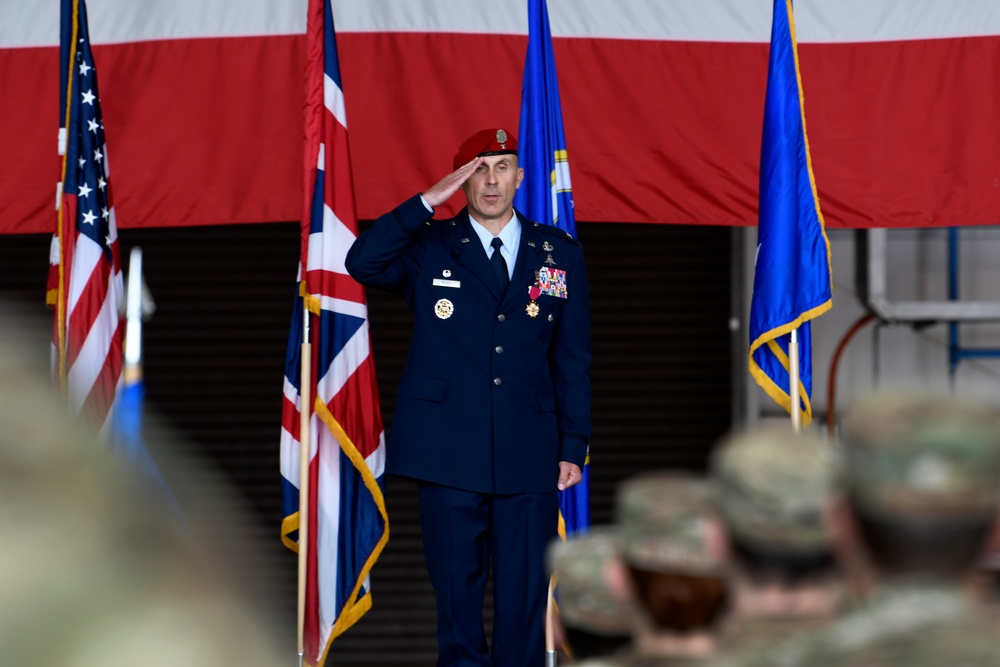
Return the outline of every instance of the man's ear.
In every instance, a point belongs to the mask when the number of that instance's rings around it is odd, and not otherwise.
[[[710,555],[714,558],[722,562],[728,562],[730,554],[729,551],[729,540],[724,526],[720,518],[713,513],[703,522],[704,537],[707,549]]]
[[[869,560],[867,552],[860,535],[855,517],[846,498],[839,498],[829,506],[825,514],[826,525],[832,537],[834,552],[842,569],[850,592],[858,598],[867,597],[875,583],[875,572]]]
[[[1000,559],[1000,513],[998,513],[996,517],[991,535],[987,543],[987,548],[986,552],[989,556]]]
[[[523,168],[518,167],[518,175],[517,182],[515,188],[515,189],[519,189],[520,186],[523,181],[524,176],[524,172]]]
[[[846,548],[853,549],[857,547],[857,529],[849,506],[845,499],[840,498],[826,506],[823,515],[824,528],[835,544],[841,545]]]
[[[616,557],[607,560],[603,565],[602,570],[602,574],[604,582],[612,596],[621,603],[626,603],[631,599],[632,595],[629,577],[625,564],[620,558]]]

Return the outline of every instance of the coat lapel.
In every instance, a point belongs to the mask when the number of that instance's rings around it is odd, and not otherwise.
[[[521,237],[513,275],[510,285],[504,298],[504,308],[510,303],[519,299],[528,302],[527,288],[535,283],[534,273],[541,267],[544,259],[543,239],[537,228],[538,224],[527,220],[518,213],[517,216],[521,223]]]
[[[463,209],[452,221],[455,222],[453,246],[455,257],[480,280],[498,301],[501,297],[497,280],[479,238],[471,226],[467,209]]]

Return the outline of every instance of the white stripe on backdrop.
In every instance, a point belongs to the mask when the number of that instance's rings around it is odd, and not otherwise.
[[[771,0],[587,0],[549,0],[549,12],[554,37],[725,42],[767,42],[769,38]],[[305,0],[88,0],[93,44],[104,44],[151,40],[298,34],[305,32]],[[1000,4],[994,0],[799,0],[795,5],[797,32],[801,43],[862,42],[1000,35]],[[350,0],[336,3],[334,10],[338,32],[423,32],[528,34],[525,0],[492,1],[487,10],[482,3],[463,0]],[[58,45],[58,3],[0,0],[0,48]]]

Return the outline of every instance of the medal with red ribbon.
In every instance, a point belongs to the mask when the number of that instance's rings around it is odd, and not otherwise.
[[[539,312],[539,307],[535,300],[541,295],[541,290],[536,283],[536,285],[529,286],[528,291],[530,302],[526,307],[526,313],[530,318],[536,318]]]

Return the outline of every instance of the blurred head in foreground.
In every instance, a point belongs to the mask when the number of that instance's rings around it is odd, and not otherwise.
[[[631,600],[617,594],[615,588],[618,583],[615,578],[620,570],[620,543],[618,530],[610,526],[595,526],[588,532],[564,542],[556,541],[550,545],[548,553],[549,569],[558,577],[558,604],[559,614],[574,660],[609,655],[629,643],[631,626]]]
[[[714,637],[728,604],[729,594],[724,564],[725,544],[721,529],[714,513],[710,487],[701,479],[679,472],[657,472],[638,476],[625,481],[620,487],[617,498],[616,520],[621,532],[623,558],[640,612],[636,615],[635,638],[638,651],[644,653],[703,655],[714,651]]]
[[[939,397],[889,397],[868,401],[850,414],[842,426],[842,439],[849,476],[849,502],[854,522],[871,564],[879,576],[954,579],[970,571],[979,558],[995,522],[1000,492],[1000,422],[992,409]]]
[[[830,446],[808,435],[794,433],[787,425],[755,427],[729,436],[717,445],[710,461],[710,475],[720,516],[725,527],[736,578],[738,612],[746,615],[762,617],[792,617],[830,614],[836,601],[834,590],[836,571],[830,515],[839,498],[843,476],[839,459]]]
[[[65,407],[53,394],[45,367],[33,364],[23,341],[16,337],[9,312],[0,312],[0,490],[0,531],[5,536],[0,548],[0,662],[15,665],[59,665],[63,667],[172,666],[274,665],[276,656],[263,631],[225,586],[221,585],[178,524],[117,461],[110,459],[85,425],[67,416]],[[31,330],[42,341],[46,333]]]
[[[981,604],[971,575],[994,524],[1000,487],[1000,427],[992,410],[939,397],[884,396],[869,400],[849,414],[842,426],[841,436],[847,471],[847,502],[834,513],[838,552],[865,599],[821,628],[772,644],[771,651],[752,663],[800,667],[858,667],[864,665],[1000,665],[1000,646],[996,639],[996,620]]]

